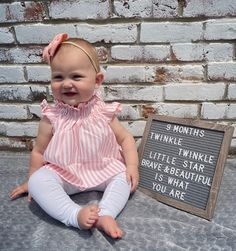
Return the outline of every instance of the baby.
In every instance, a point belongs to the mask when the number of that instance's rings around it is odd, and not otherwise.
[[[138,163],[138,156],[133,136],[121,125],[116,116],[121,109],[120,104],[116,102],[105,104],[98,93],[98,89],[103,82],[104,76],[100,69],[99,62],[95,48],[88,42],[82,39],[68,38],[68,34],[59,34],[54,39],[44,50],[43,54],[44,60],[51,66],[51,89],[55,101],[54,105],[50,105],[44,100],[41,105],[42,111],[42,119],[40,120],[37,139],[31,154],[28,180],[13,190],[9,196],[13,199],[28,191],[28,200],[34,199],[46,213],[67,225],[76,227],[80,229],[89,229],[95,227],[104,232],[113,238],[122,238],[123,232],[115,220],[125,206],[131,192],[135,191],[139,182]],[[74,202],[69,195],[91,190],[104,191],[103,196],[98,205],[94,204],[82,207]]]

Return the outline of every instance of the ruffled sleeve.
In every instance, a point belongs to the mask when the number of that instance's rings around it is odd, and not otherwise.
[[[41,112],[42,116],[45,116],[50,120],[51,124],[55,124],[56,119],[57,121],[58,116],[58,112],[56,107],[54,106],[50,106],[45,99],[44,99],[41,104],[40,107],[41,105]]]
[[[115,116],[122,110],[121,105],[121,104],[117,102],[113,102],[113,103],[106,104],[103,106],[102,113],[109,123],[110,122],[111,122],[114,117]]]

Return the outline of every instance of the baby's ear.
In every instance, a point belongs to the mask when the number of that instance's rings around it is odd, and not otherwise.
[[[104,74],[102,72],[98,72],[96,75],[96,81],[95,79],[96,82],[95,83],[97,88],[101,85],[104,79]]]

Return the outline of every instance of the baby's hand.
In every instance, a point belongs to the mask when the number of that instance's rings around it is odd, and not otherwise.
[[[131,182],[131,192],[134,192],[137,188],[139,180],[139,175],[138,168],[137,166],[133,166],[129,165],[131,166],[127,166],[126,174],[127,178],[127,182],[130,184]]]
[[[28,193],[28,183],[26,182],[24,183],[12,190],[12,191],[9,195],[12,200],[16,199],[19,196],[25,193]],[[28,194],[28,201],[31,201],[32,198],[30,194]]]

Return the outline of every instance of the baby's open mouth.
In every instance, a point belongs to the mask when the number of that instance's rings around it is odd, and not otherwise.
[[[76,95],[78,93],[74,92],[66,92],[62,94],[69,97]]]

